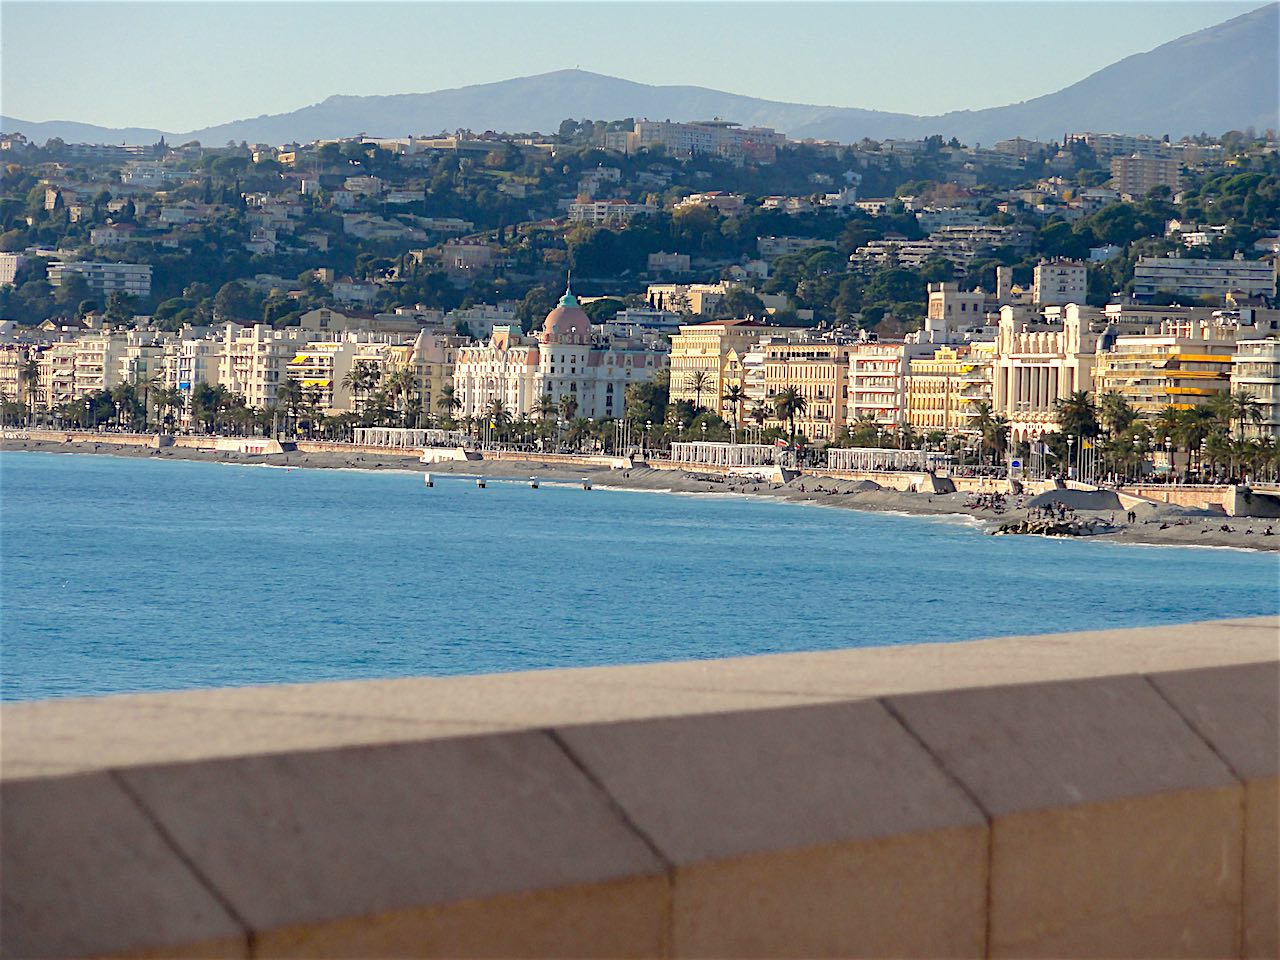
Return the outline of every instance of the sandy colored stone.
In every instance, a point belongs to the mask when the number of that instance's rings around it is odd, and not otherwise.
[[[1245,786],[1245,850],[1243,904],[1243,956],[1250,958],[1274,958],[1280,955],[1280,815],[1280,777],[1250,780]]]
[[[986,824],[980,813],[878,703],[867,701],[686,718],[564,728],[557,734],[675,867],[675,946],[681,955],[831,955],[876,951],[904,929],[900,917],[888,905],[932,901],[934,914],[910,943],[950,950],[980,946],[985,878]],[[880,881],[886,885],[873,898],[869,888]]]
[[[184,864],[117,782],[104,773],[6,783],[0,789],[0,956],[20,958],[120,954],[248,956],[246,933]]]
[[[1148,679],[1244,781],[1280,776],[1280,661],[1267,663],[1227,666],[1151,674]],[[1280,628],[1270,634],[1273,643],[1280,652]]]
[[[398,745],[376,746],[132,769],[120,773],[179,845],[257,933],[540,890],[663,874],[663,865],[623,822],[611,804],[544,733],[517,733]]]
[[[878,703],[857,702],[565,728],[557,732],[568,747],[670,861],[678,865],[925,830],[981,825],[985,822],[976,808]]]
[[[1280,791],[1280,664],[1270,663],[1154,674],[1148,678],[1198,733],[1216,750],[1245,782],[1245,819],[1243,951],[1245,957],[1280,957],[1280,802],[1276,796]]]
[[[1120,677],[890,698],[889,704],[992,815],[991,953],[1000,956],[1182,956],[1227,955],[1237,951],[1243,841],[1243,788],[1222,762],[1143,677]]]
[[[677,872],[674,894],[673,954],[684,957],[972,957],[984,953],[987,828],[974,826],[900,835],[686,866]]]
[[[351,745],[405,742],[499,731],[744,710],[908,693],[1275,660],[1280,619],[1268,617],[1188,625],[737,658],[723,660],[539,671],[523,673],[266,686],[0,704],[0,776],[28,776],[37,762],[62,772]]]
[[[552,889],[308,926],[271,931],[254,941],[258,956],[297,957],[652,957],[665,955],[670,921],[670,886],[667,877],[647,877],[592,885]]]
[[[974,793],[986,812],[994,816],[1190,789],[1238,786],[1237,780],[1208,746],[1142,677],[1114,677],[892,697],[886,702],[956,777]]]
[[[812,696],[726,691],[687,692],[683,690],[583,683],[566,670],[557,678],[528,673],[458,678],[430,678],[242,688],[15,703],[0,707],[0,776],[27,777],[43,769],[55,773],[350,746],[401,743],[543,727],[559,723],[711,712],[812,702]]]
[[[1241,877],[1241,796],[1239,787],[1221,787],[1118,800],[1054,810],[1046,809],[1002,815],[992,825],[990,955],[994,957],[1221,957],[1238,955]]]

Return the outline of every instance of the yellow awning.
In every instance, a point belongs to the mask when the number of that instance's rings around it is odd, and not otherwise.
[[[306,362],[311,359],[311,355],[305,354],[300,353],[295,356],[291,362],[296,364]]]
[[[332,381],[329,379],[304,379],[302,382],[303,387],[327,387],[331,385]]]

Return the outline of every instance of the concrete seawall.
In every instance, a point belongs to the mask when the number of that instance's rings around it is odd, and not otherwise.
[[[236,689],[8,704],[0,707],[1,873],[0,954],[6,957],[114,955],[214,956],[1276,956],[1280,618],[1270,617],[1181,626],[612,668]]]

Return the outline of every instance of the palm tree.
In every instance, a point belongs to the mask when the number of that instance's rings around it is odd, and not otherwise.
[[[747,397],[745,390],[739,384],[735,384],[728,387],[721,399],[730,404],[734,412],[734,421],[735,429],[741,425],[742,421],[742,407]]]
[[[486,415],[490,426],[495,432],[495,436],[501,439],[510,420],[510,415],[502,399],[496,397],[486,406]]]
[[[292,434],[288,420],[292,418],[296,426],[297,416],[303,402],[303,389],[301,383],[295,378],[291,376],[276,389],[276,399],[277,405],[285,410],[286,418],[285,431],[287,436]]]
[[[794,446],[796,438],[796,419],[798,415],[804,413],[807,408],[807,400],[795,386],[788,386],[776,395],[773,402],[775,411],[780,420],[788,421],[790,426],[790,442]]]
[[[547,421],[553,418],[558,412],[558,406],[555,400],[552,399],[550,395],[542,395],[535,407],[535,411],[540,421]]]
[[[385,382],[386,387],[393,401],[393,405],[403,420],[407,421],[407,409],[411,398],[417,386],[417,381],[411,366],[403,365],[398,367],[389,374]]]
[[[1260,423],[1263,418],[1262,406],[1255,396],[1251,394],[1246,390],[1242,389],[1233,393],[1227,394],[1223,403],[1228,419],[1228,424],[1233,422],[1236,426],[1237,432],[1236,438],[1238,442],[1243,442],[1246,423],[1255,424]]]
[[[971,426],[978,433],[980,440],[980,451],[979,458],[981,463],[982,453],[987,448],[988,440],[991,435],[995,425],[995,418],[991,404],[985,401],[978,401],[971,406]]]
[[[695,392],[695,408],[701,408],[701,395],[703,391],[707,389],[710,383],[710,377],[705,371],[699,370],[690,374],[687,381],[689,388]]]
[[[363,400],[367,398],[368,394],[378,383],[381,379],[381,370],[374,361],[361,360],[356,362],[351,370],[346,373],[342,381],[342,385],[352,392],[353,405],[358,413]]]
[[[762,427],[765,422],[768,418],[768,410],[763,401],[757,400],[753,405],[750,414],[751,418],[755,421],[758,427]]]
[[[1096,437],[1099,431],[1097,409],[1088,391],[1082,390],[1072,392],[1068,396],[1055,400],[1055,407],[1062,434],[1078,438],[1082,443],[1085,438]]]
[[[1099,408],[1100,418],[1106,429],[1107,433],[1114,437],[1128,429],[1133,423],[1138,415],[1125,397],[1117,391],[1110,390],[1103,393],[1099,399]]]
[[[578,408],[578,402],[576,398],[568,394],[560,396],[559,405],[559,411],[563,419],[571,422],[574,418]]]
[[[39,379],[39,364],[35,357],[29,355],[20,365],[18,373],[19,380],[23,387],[22,391],[23,397],[30,412],[28,423],[34,415],[36,395],[36,389]]]
[[[453,423],[453,413],[462,406],[462,400],[456,396],[454,385],[446,385],[441,390],[440,395],[436,401],[436,406],[444,412],[445,423]]]
[[[590,434],[591,425],[587,418],[578,417],[571,420],[568,426],[566,434],[566,441],[570,444],[580,449],[583,442]]]
[[[1000,414],[991,419],[989,440],[993,455],[993,463],[999,462],[999,453],[1007,448],[1010,429],[1010,424],[1008,419]]]

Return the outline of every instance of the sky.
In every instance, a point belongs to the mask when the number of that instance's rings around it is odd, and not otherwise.
[[[114,127],[139,126],[180,133],[227,121],[294,110],[334,94],[365,95],[426,92],[574,67],[645,83],[698,85],[767,99],[923,114],[1001,105],[1056,91],[1121,58],[1255,9],[1259,2],[1060,0],[886,0],[654,2],[573,2],[458,0],[448,3],[359,0],[251,2],[244,0],[0,0],[0,113],[29,121],[72,120]]]

